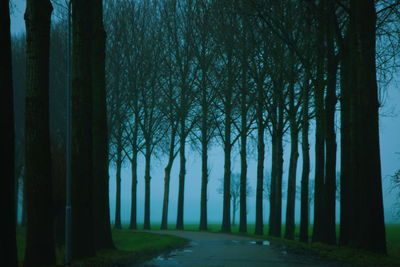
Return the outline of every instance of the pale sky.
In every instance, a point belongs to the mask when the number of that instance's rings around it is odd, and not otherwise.
[[[394,218],[393,211],[394,195],[389,193],[389,178],[400,166],[400,155],[395,153],[400,151],[400,75],[396,76],[387,89],[387,96],[385,104],[381,110],[380,125],[381,154],[385,216],[386,222],[400,222],[400,218]],[[185,223],[198,223],[200,211],[201,160],[200,155],[188,147],[187,151],[187,171],[185,189],[185,208],[184,213]],[[208,190],[208,217],[210,223],[220,223],[222,219],[222,196],[217,193],[217,189],[220,185],[219,179],[223,176],[224,161],[222,148],[215,145],[209,152],[209,165],[211,172]],[[152,162],[151,179],[151,223],[159,223],[161,219],[162,206],[165,158],[154,158]],[[130,167],[127,162],[122,171],[122,220],[128,223],[130,214],[130,204],[131,176]],[[178,157],[173,166],[171,181],[170,196],[169,221],[175,224],[176,216],[178,185],[179,159]],[[25,0],[12,0],[13,4],[11,23],[11,32],[15,35],[25,31],[23,16],[25,5]],[[144,160],[142,156],[139,161],[138,202],[138,220],[140,224],[143,220],[144,202]],[[253,147],[253,151],[249,151],[248,166],[248,177],[254,192],[256,185],[256,154]],[[110,197],[111,219],[114,220],[115,204],[115,169],[110,167]],[[248,220],[251,224],[255,219],[255,194],[248,199]],[[240,173],[240,160],[237,145],[232,154],[232,171]],[[289,159],[289,143],[288,140],[285,144],[284,179],[287,180],[287,174]],[[311,158],[311,171],[310,178],[313,179],[314,160],[313,137],[314,133],[312,131],[310,135],[311,148],[310,152]],[[270,170],[271,160],[270,141],[267,136],[266,167]],[[301,165],[302,159],[300,154],[298,165],[298,173],[297,182],[299,185],[301,174]],[[299,221],[299,201],[296,201],[296,220]],[[284,199],[282,215],[285,215],[286,203]]]

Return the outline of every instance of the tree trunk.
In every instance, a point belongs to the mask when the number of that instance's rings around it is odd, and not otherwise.
[[[185,149],[186,141],[185,124],[185,120],[183,117],[181,120],[180,141],[180,161],[179,182],[178,203],[176,229],[181,230],[185,229],[184,228],[184,224],[183,219],[184,215],[184,194],[185,184],[186,166]]]
[[[120,229],[122,228],[121,219],[121,176],[122,156],[122,151],[121,144],[118,144],[117,154],[116,167],[116,198],[115,217],[114,228],[116,229]]]
[[[339,245],[349,245],[352,225],[351,225],[354,220],[352,212],[354,203],[351,199],[350,185],[352,174],[352,150],[350,132],[351,134],[351,119],[350,96],[350,74],[349,49],[347,41],[341,49],[340,85],[341,89],[340,97],[341,111],[341,137],[340,148],[341,152],[340,169],[341,173],[340,180],[340,228]],[[345,40],[348,40],[347,36]]]
[[[72,2],[73,44],[73,61],[72,104],[72,153],[71,157],[72,177],[72,197],[71,201],[72,209],[72,249],[71,254],[73,260],[94,256],[95,254],[94,233],[93,225],[94,221],[93,214],[93,166],[92,155],[93,151],[92,146],[93,142],[92,137],[92,64],[91,54],[92,42],[92,1],[77,0]]]
[[[27,221],[27,194],[26,177],[26,172],[25,170],[25,174],[23,178],[23,184],[22,193],[23,197],[22,202],[22,208],[21,206],[22,211],[21,222],[21,226],[26,227]]]
[[[14,189],[16,179],[15,174],[15,142],[14,119],[14,94],[12,76],[12,63],[11,40],[10,25],[9,2],[8,0],[0,2],[0,43],[4,45],[0,52],[0,90],[2,93],[0,100],[0,128],[2,129],[0,139],[0,146],[2,149],[3,158],[0,164],[3,175],[0,184],[0,196],[1,209],[3,213],[1,225],[4,232],[0,244],[0,248],[2,261],[5,266],[15,267],[18,266],[17,258],[16,235],[16,207]],[[48,38],[47,40],[47,48],[48,46]]]
[[[296,189],[296,178],[298,155],[299,157],[298,148],[298,135],[297,124],[292,118],[290,130],[291,138],[291,148],[290,161],[288,182],[287,199],[286,219],[285,236],[286,239],[294,240],[295,228],[295,211]]]
[[[101,0],[93,0],[92,10],[93,14],[92,59],[93,103],[93,175],[94,217],[95,221],[94,226],[94,238],[96,249],[105,249],[114,248],[111,232],[110,216],[109,211],[109,201],[108,146],[108,132],[106,108],[105,70],[105,46],[106,36],[103,25],[103,5]]]
[[[170,145],[169,152],[169,157],[167,165],[165,169],[164,191],[163,208],[162,212],[162,216],[161,229],[167,230],[168,226],[168,216],[169,196],[170,180],[173,163],[175,156],[175,145],[176,131],[174,125],[170,125],[172,126],[171,131]]]
[[[258,128],[257,135],[257,175],[256,198],[256,210],[255,233],[257,235],[263,235],[263,205],[262,200],[263,202],[264,169],[265,153],[264,134],[265,128],[263,119],[264,103],[263,89],[261,85],[258,85],[257,114],[257,130]]]
[[[150,230],[151,226],[150,225],[150,182],[151,178],[150,174],[151,160],[151,145],[149,141],[150,140],[146,140],[145,164],[145,178],[144,176],[145,183],[145,199],[144,220],[144,229],[146,230]]]
[[[303,95],[302,110],[302,154],[303,162],[301,184],[301,205],[300,228],[300,241],[308,243],[309,212],[309,183],[310,163],[310,159],[309,150],[310,148],[308,136],[309,134],[309,88],[308,84],[310,79],[306,79],[305,84],[306,84]]]
[[[324,242],[325,213],[324,190],[325,160],[325,134],[324,97],[325,93],[324,76],[324,59],[325,55],[324,50],[324,34],[325,30],[324,25],[325,22],[320,17],[319,22],[319,27],[317,35],[317,72],[316,85],[314,94],[315,102],[315,117],[316,121],[315,142],[315,169],[314,212],[314,224],[312,240],[314,242]],[[319,11],[322,17],[323,9],[323,1],[319,5]]]
[[[336,143],[335,122],[335,114],[337,98],[336,97],[336,92],[337,70],[338,64],[335,57],[334,44],[334,29],[332,29],[335,22],[333,17],[335,12],[334,3],[330,1],[327,1],[327,29],[326,33],[327,45],[327,92],[325,100],[326,115],[326,124],[325,133],[326,141],[325,145],[326,149],[325,189],[325,217],[324,242],[330,244],[336,244],[336,163],[336,151],[337,147]]]
[[[242,95],[241,119],[241,129],[240,138],[241,142],[240,151],[241,168],[240,181],[240,221],[239,232],[243,233],[247,232],[247,131],[247,112],[246,97],[246,93],[243,92]]]
[[[231,176],[231,151],[232,147],[231,142],[231,122],[230,105],[228,104],[228,108],[226,109],[225,128],[224,154],[224,175],[223,198],[223,213],[222,226],[221,231],[229,233],[231,232],[230,211],[230,202],[231,196],[230,192]]]
[[[130,227],[128,228],[135,230],[137,229],[137,181],[138,183],[137,174],[137,169],[138,151],[134,148],[133,147],[133,152],[131,166],[132,177],[131,198],[131,210],[130,223]]]
[[[206,230],[208,229],[207,222],[207,195],[208,173],[208,147],[207,124],[207,112],[206,110],[203,114],[201,133],[201,146],[202,168],[201,191],[201,196],[200,225],[199,229],[202,230]]]
[[[375,1],[353,0],[350,3],[350,23],[349,27],[350,41],[349,59],[350,65],[349,74],[350,104],[350,113],[351,119],[350,130],[350,140],[352,152],[351,166],[353,170],[349,177],[349,192],[354,203],[351,207],[353,216],[349,218],[351,227],[349,233],[349,244],[354,247],[360,248],[380,253],[386,253],[386,245],[382,189],[379,135],[379,110],[378,91],[376,75],[376,18]]]
[[[50,24],[52,9],[51,1],[41,1],[39,2],[27,1],[27,7],[25,15],[27,34],[27,81],[26,104],[26,171],[27,223],[25,259],[24,266],[50,265],[55,264],[54,239],[53,235],[52,192],[49,125],[49,58]]]

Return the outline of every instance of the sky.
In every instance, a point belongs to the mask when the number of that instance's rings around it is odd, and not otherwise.
[[[400,137],[400,73],[398,73],[386,89],[384,104],[380,111],[380,133],[383,188],[385,219],[387,223],[400,222],[400,218],[393,216],[393,207],[395,196],[390,190],[390,175],[394,174],[396,170],[400,169],[400,153]],[[199,152],[187,148],[187,168],[185,188],[185,196],[184,217],[185,223],[198,224],[200,216],[201,159]],[[211,172],[209,179],[208,194],[208,215],[209,223],[220,223],[222,219],[222,195],[218,194],[217,190],[220,185],[220,180],[223,176],[224,156],[223,151],[220,146],[216,145],[209,152],[209,165]],[[152,160],[151,179],[151,220],[155,225],[161,221],[164,178],[164,169],[168,159],[160,155]],[[129,223],[131,194],[131,175],[130,166],[127,162],[122,168],[122,223]],[[179,160],[175,160],[171,177],[169,216],[169,221],[172,225],[176,221],[177,209]],[[25,31],[23,16],[25,8],[25,0],[12,0],[11,32],[14,36]],[[138,165],[138,222],[142,223],[144,212],[144,158],[140,157]],[[248,178],[254,193],[256,186],[256,153],[254,148],[249,150],[248,167]],[[115,207],[115,168],[110,165],[110,202],[111,220],[114,221]],[[248,222],[252,224],[255,220],[255,193],[248,198]],[[240,174],[240,161],[237,144],[232,154],[232,171]],[[287,136],[284,145],[285,150],[284,161],[284,180],[287,180],[290,146]],[[311,168],[310,179],[314,177],[314,133],[311,129],[310,136],[310,143]],[[267,172],[271,169],[271,151],[270,140],[267,136],[266,159]],[[298,168],[297,184],[300,184],[302,158],[300,153]],[[296,200],[296,221],[299,221],[300,203]],[[267,223],[268,206],[264,211],[264,218]],[[286,202],[284,198],[283,203],[283,218],[285,214]],[[338,166],[340,161],[338,152]],[[339,119],[336,124],[339,125]]]

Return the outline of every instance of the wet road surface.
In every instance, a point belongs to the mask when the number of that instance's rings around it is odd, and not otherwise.
[[[267,240],[257,239],[226,234],[188,231],[148,231],[152,233],[169,234],[185,238],[191,240],[188,245],[180,249],[172,251],[140,265],[142,267],[147,267],[164,266],[169,267],[184,266],[197,267],[201,266],[224,267],[235,267],[240,266],[253,267],[264,266],[269,267],[292,266],[341,266],[341,264],[313,259],[308,256],[289,253],[284,248],[271,245]]]

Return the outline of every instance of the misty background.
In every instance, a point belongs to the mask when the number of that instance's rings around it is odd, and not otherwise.
[[[400,130],[400,73],[396,73],[388,85],[383,88],[381,98],[383,105],[380,110],[380,141],[385,217],[385,223],[400,223],[400,218],[395,216],[394,208],[395,200],[395,194],[390,192],[391,185],[390,178],[400,167]],[[200,218],[201,161],[199,152],[188,143],[187,148],[187,167],[185,189],[184,224],[198,223]],[[209,163],[210,173],[208,187],[208,220],[210,224],[222,222],[222,195],[218,193],[218,188],[222,185],[220,180],[223,176],[223,151],[217,140],[209,152]],[[152,161],[151,176],[151,221],[153,225],[161,222],[164,178],[164,169],[168,158],[160,153],[156,153]],[[248,223],[254,223],[255,219],[256,158],[256,142],[250,138],[248,149],[248,180],[253,192],[248,198]],[[121,217],[124,224],[129,224],[131,193],[131,171],[129,161],[123,163],[121,187]],[[17,36],[25,32],[24,12],[26,4],[24,0],[12,0],[12,7],[11,28],[13,36]],[[175,223],[177,214],[178,183],[179,161],[175,160],[171,174],[169,223]],[[144,160],[143,155],[139,154],[138,167],[138,223],[143,223],[144,203]],[[111,223],[114,219],[116,192],[115,167],[112,163],[109,170],[110,180],[110,207]],[[290,140],[288,135],[284,140],[284,185],[283,192],[286,192],[289,157]],[[314,147],[315,135],[313,121],[311,121],[310,136],[310,158],[311,166],[310,179],[314,179],[314,166],[315,158]],[[240,164],[238,143],[236,143],[232,152],[232,173],[240,173]],[[266,135],[266,170],[268,176],[271,169],[271,156],[270,137]],[[297,198],[300,192],[296,192],[296,222],[300,221],[300,202]],[[340,156],[340,138],[339,123],[340,118],[336,115],[338,152]],[[264,221],[268,221],[269,207],[268,200],[264,199]],[[286,208],[286,195],[284,194],[282,208]],[[301,166],[297,170],[297,176],[301,176]],[[57,20],[57,15],[54,11],[52,19]],[[337,221],[339,217],[339,205],[337,205]],[[340,157],[338,157],[337,166],[340,166]],[[282,212],[284,222],[286,212]],[[300,152],[299,163],[303,157]],[[300,185],[299,178],[296,185]]]

